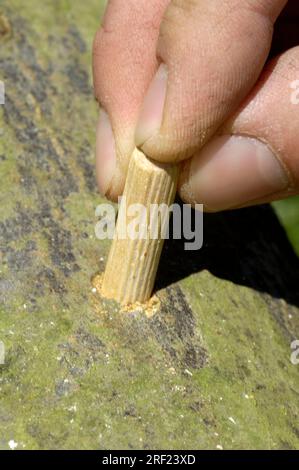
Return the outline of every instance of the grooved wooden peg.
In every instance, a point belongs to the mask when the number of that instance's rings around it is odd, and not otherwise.
[[[160,164],[149,159],[140,151],[136,149],[131,158],[123,198],[120,205],[117,224],[102,284],[102,296],[114,299],[122,304],[147,301],[151,296],[164,240],[163,235],[168,224],[169,214],[169,208],[172,204],[176,194],[178,171],[177,167],[171,164]],[[136,211],[139,215],[138,231],[136,229]]]

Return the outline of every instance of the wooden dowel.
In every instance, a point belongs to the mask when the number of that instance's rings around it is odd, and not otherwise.
[[[112,298],[122,304],[147,301],[151,297],[164,240],[163,235],[163,230],[168,226],[169,210],[155,212],[155,205],[163,205],[168,209],[172,204],[176,194],[178,171],[177,167],[171,164],[160,164],[149,159],[140,151],[136,149],[131,158],[123,198],[120,205],[115,234],[109,255],[102,285],[102,296]],[[145,218],[142,222],[144,237],[135,239],[127,234],[135,214],[131,214],[132,204],[139,204],[144,208]],[[154,224],[158,222],[158,232],[154,230]],[[153,238],[153,234],[158,234],[158,238]],[[158,220],[153,214],[159,214]]]

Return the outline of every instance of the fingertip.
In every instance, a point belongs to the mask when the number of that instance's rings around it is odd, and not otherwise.
[[[164,105],[166,96],[168,75],[168,71],[165,64],[160,64],[160,65],[149,87],[143,102],[135,133],[135,141],[137,147],[143,147],[146,142],[157,134],[159,133],[163,118]]]
[[[289,184],[288,176],[280,162],[269,146],[255,138],[234,135],[217,137],[210,142],[196,155],[184,165],[180,180],[180,195],[186,202],[203,204],[206,211],[215,212],[249,205],[251,201],[255,204],[260,200],[273,199],[274,194],[279,194],[288,188]]]

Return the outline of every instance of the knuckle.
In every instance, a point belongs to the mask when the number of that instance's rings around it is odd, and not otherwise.
[[[100,31],[97,31],[94,37],[92,48],[92,61],[93,69],[94,81],[96,81],[98,77],[98,70],[99,70],[101,66],[102,52],[102,36]]]
[[[182,26],[185,24],[187,18],[194,14],[194,11],[198,8],[199,2],[198,0],[173,0],[166,9],[162,19],[161,28],[170,28],[170,29]]]
[[[103,71],[107,64],[109,57],[109,53],[107,47],[105,36],[106,34],[101,27],[96,33],[94,37],[92,48],[92,56],[94,91],[94,95],[96,100],[100,103],[101,99],[103,84]]]
[[[175,43],[179,42],[181,37],[182,37],[187,33],[186,28],[188,28],[189,21],[188,20],[194,13],[194,9],[198,4],[198,0],[173,0],[169,5],[165,11],[161,21],[160,28],[160,34],[159,38],[162,42],[166,41],[171,47],[175,47]]]
[[[92,49],[93,54],[93,58],[100,59],[103,55],[105,52],[106,47],[105,46],[106,41],[105,40],[105,34],[106,34],[103,28],[100,28],[96,33],[94,37]]]
[[[171,3],[169,8],[171,9],[172,8],[181,13],[183,12],[189,13],[193,13],[195,9],[199,6],[199,0],[173,0]]]
[[[97,30],[97,31],[94,37],[93,42],[92,48],[93,54],[93,56],[96,56],[98,54],[100,47],[101,36],[100,35],[100,30]]]
[[[244,7],[251,13],[259,16],[271,22],[275,21],[282,8],[281,6],[281,2],[270,0],[247,0],[244,3]]]

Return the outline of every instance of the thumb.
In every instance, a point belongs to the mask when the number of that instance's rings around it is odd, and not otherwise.
[[[198,0],[172,0],[165,12],[161,23],[157,49],[157,55],[161,65],[149,88],[143,104],[135,136],[136,144],[151,158],[162,161],[175,161],[187,158],[207,142],[232,111],[235,110],[253,86],[261,72],[269,52],[273,30],[273,24],[286,3],[286,0],[245,0],[241,2],[234,0],[222,2],[215,0],[204,1]]]
[[[207,211],[216,211],[241,207],[259,203],[265,203],[299,193],[299,76],[299,46],[288,51],[272,61],[262,75],[260,80],[237,113],[229,119],[212,140],[190,160],[184,164],[180,182],[180,194],[185,201],[203,203]]]

